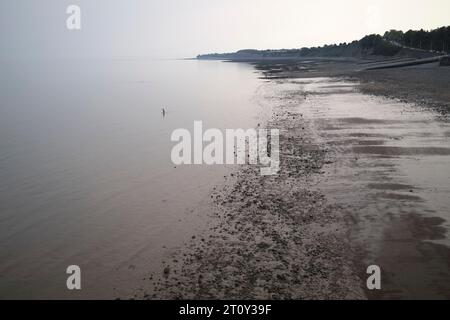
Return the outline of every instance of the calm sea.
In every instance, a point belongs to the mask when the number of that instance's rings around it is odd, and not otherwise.
[[[227,128],[247,128],[256,126],[261,107],[258,102],[257,92],[262,83],[250,65],[211,61],[85,60],[41,61],[1,62],[0,80],[0,298],[112,298],[130,294],[147,273],[160,271],[162,261],[204,226],[208,212],[206,203],[212,188],[222,183],[229,168],[217,166],[173,166],[170,157],[172,131],[178,127],[192,130],[194,120],[202,120],[204,127]],[[66,288],[66,267],[73,264],[82,267],[82,291],[70,293]],[[167,111],[163,118],[161,107]]]

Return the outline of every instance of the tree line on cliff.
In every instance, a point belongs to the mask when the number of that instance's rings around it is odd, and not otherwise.
[[[450,27],[443,27],[428,31],[420,30],[416,31],[410,30],[406,32],[395,30],[386,31],[383,36],[376,34],[367,35],[361,39],[348,43],[344,43],[297,49],[261,50],[248,49],[238,51],[234,53],[198,55],[197,59],[236,59],[283,58],[310,57],[354,57],[370,55],[383,56],[393,56],[405,51],[410,55],[425,56],[449,51],[450,45]]]
[[[412,48],[435,51],[448,52],[450,47],[450,27],[442,27],[430,31],[426,31],[422,29],[418,31],[410,30],[404,33],[404,32],[396,30],[392,30],[385,32],[383,38],[389,41],[400,44],[400,45]]]

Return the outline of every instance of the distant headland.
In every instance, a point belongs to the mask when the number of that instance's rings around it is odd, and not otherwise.
[[[231,53],[215,53],[198,55],[196,59],[223,60],[257,60],[290,59],[310,57],[351,57],[358,58],[368,56],[410,56],[418,58],[422,58],[431,57],[437,55],[448,54],[450,45],[450,26],[447,26],[428,31],[422,30],[410,30],[406,32],[395,30],[386,31],[383,36],[378,34],[374,34],[368,35],[359,40],[348,43],[335,44],[316,47],[305,47],[298,49],[269,49],[265,50],[247,49]]]

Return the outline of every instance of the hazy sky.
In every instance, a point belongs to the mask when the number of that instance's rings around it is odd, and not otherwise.
[[[294,48],[352,41],[370,33],[382,33],[389,29],[430,29],[450,24],[450,0],[269,0],[0,0],[0,57],[144,57],[161,58],[192,57],[199,53],[235,51],[244,48]],[[71,4],[80,5],[82,14],[82,30],[69,32],[66,27],[66,7]]]

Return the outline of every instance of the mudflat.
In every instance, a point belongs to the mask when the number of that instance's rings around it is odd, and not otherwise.
[[[228,176],[225,185],[211,192],[209,231],[194,237],[164,263],[159,274],[150,274],[136,292],[135,298],[162,299],[168,298],[219,299],[438,299],[450,298],[450,242],[448,236],[450,217],[450,173],[447,168],[450,154],[450,126],[446,117],[449,99],[444,89],[450,78],[450,69],[435,66],[371,71],[364,71],[360,61],[313,60],[313,61],[253,62],[263,78],[268,79],[257,92],[259,102],[271,105],[272,113],[265,126],[280,129],[280,174],[275,176],[261,176],[256,166],[244,166]],[[382,271],[382,290],[370,290],[366,287],[367,269],[369,265],[378,265]]]

